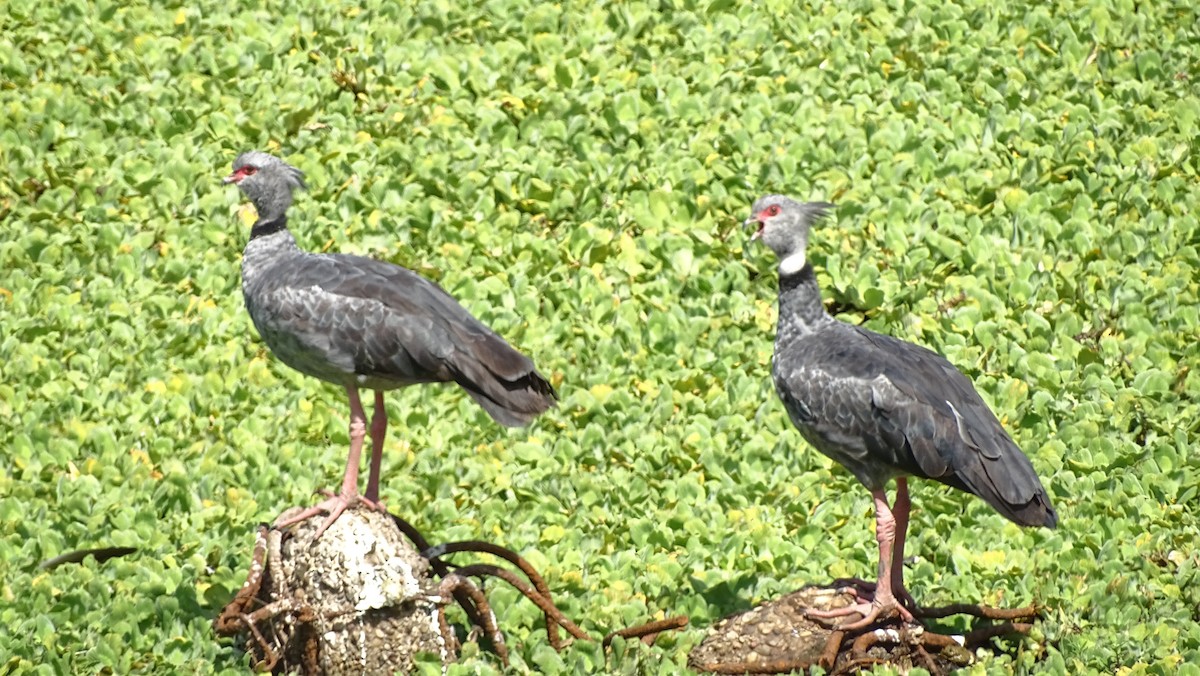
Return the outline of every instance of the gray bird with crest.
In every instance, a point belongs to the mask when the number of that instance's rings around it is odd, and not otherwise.
[[[779,314],[772,369],[776,390],[797,429],[810,445],[845,467],[870,490],[876,511],[879,556],[877,584],[862,583],[858,603],[833,611],[810,611],[809,615],[825,619],[860,613],[863,618],[840,628],[859,629],[895,613],[910,622],[916,606],[904,588],[902,561],[910,508],[906,476],[929,478],[978,496],[1011,521],[1023,526],[1057,527],[1057,515],[1033,467],[978,394],[969,380],[947,360],[928,349],[834,319],[824,308],[813,267],[805,258],[810,227],[834,205],[826,203],[801,203],[779,194],[762,197],[753,206],[747,224],[758,225],[751,239],[760,239],[779,257]],[[894,477],[897,487],[895,503],[889,506],[884,486]]]
[[[281,361],[300,372],[343,387],[350,400],[350,450],[340,493],[276,525],[286,526],[325,512],[329,515],[317,532],[317,537],[349,506],[358,502],[379,510],[379,481],[387,418],[382,392],[420,383],[456,382],[495,420],[505,426],[522,426],[555,405],[556,395],[550,383],[538,373],[533,362],[469,313],[438,285],[398,265],[353,255],[309,253],[300,249],[286,225],[294,190],[305,188],[302,172],[268,153],[253,151],[239,155],[224,182],[236,184],[258,210],[242,262],[243,291],[247,309],[264,342]],[[375,390],[374,412],[371,424],[372,452],[366,493],[360,497],[357,484],[361,452],[366,432],[366,417],[359,394],[360,387]]]

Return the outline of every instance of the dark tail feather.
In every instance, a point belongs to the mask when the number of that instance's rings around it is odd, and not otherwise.
[[[1057,526],[1058,516],[1030,461],[1013,443],[1007,452],[992,458],[973,454],[974,468],[957,467],[956,478],[961,483],[960,487],[978,496],[1004,516],[1018,525],[1030,527],[1042,526],[1053,529]]]
[[[473,385],[458,381],[470,395],[496,422],[509,427],[526,426],[538,415],[556,405],[557,395],[552,386],[535,371],[515,383],[505,382],[497,383],[508,389],[501,398],[496,396],[496,388],[488,388],[491,392],[486,392]]]
[[[557,395],[551,384],[537,372],[532,361],[492,333],[486,340],[476,342],[471,353],[459,353],[451,365],[454,378],[489,415],[500,424],[512,427],[528,425],[537,415],[556,405]]]
[[[1035,496],[1033,500],[1022,505],[1018,505],[989,503],[1008,519],[1019,525],[1031,527],[1041,526],[1053,529],[1057,527],[1058,521],[1057,513],[1050,503],[1047,495],[1043,492]]]
[[[466,388],[471,397],[497,422],[503,425],[511,427],[518,427],[527,425],[539,414],[555,406],[557,397],[551,387],[548,394],[535,392],[527,390],[516,395],[503,402],[496,401],[483,393]],[[540,379],[536,373],[530,376]],[[542,381],[548,389],[549,384]]]

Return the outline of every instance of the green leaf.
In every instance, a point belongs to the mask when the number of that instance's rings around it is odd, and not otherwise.
[[[739,226],[754,199],[770,192],[839,203],[837,217],[813,228],[807,250],[824,297],[866,328],[932,348],[961,369],[1031,461],[1061,518],[1058,529],[1022,529],[967,493],[914,478],[906,579],[919,603],[1040,604],[1046,611],[1029,636],[980,651],[976,669],[990,673],[1200,674],[1195,506],[1200,484],[1200,343],[1197,13],[1190,3],[903,3],[529,3],[298,3],[279,13],[240,3],[177,5],[8,1],[0,44],[0,435],[5,453],[0,492],[0,673],[244,673],[249,660],[236,641],[214,640],[210,618],[244,581],[255,525],[338,484],[349,444],[345,390],[294,371],[267,349],[244,309],[239,266],[254,212],[236,188],[221,183],[238,153],[255,147],[282,156],[305,172],[308,190],[295,195],[288,222],[302,247],[388,259],[437,282],[555,384],[559,405],[520,429],[499,426],[455,383],[389,390],[381,497],[435,543],[482,538],[518,551],[541,570],[563,611],[593,635],[682,612],[693,624],[648,646],[633,640],[549,648],[541,610],[504,585],[485,585],[518,673],[687,673],[687,653],[719,618],[832,576],[870,577],[875,564],[869,491],[801,438],[773,390],[771,364],[778,309],[775,256]],[[67,550],[136,545],[140,555],[34,573],[29,566]],[[503,666],[480,642],[466,641],[450,674],[502,673]],[[417,671],[442,672],[433,655]]]

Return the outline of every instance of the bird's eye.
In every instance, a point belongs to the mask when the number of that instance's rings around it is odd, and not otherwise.
[[[248,176],[253,175],[257,172],[257,168],[252,166],[248,166],[243,168],[242,173]]]
[[[766,209],[766,216],[777,216],[780,212],[780,207],[777,205],[772,205]]]

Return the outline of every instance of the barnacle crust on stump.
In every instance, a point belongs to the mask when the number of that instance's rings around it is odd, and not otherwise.
[[[317,541],[311,540],[321,520],[308,520],[291,527],[292,536],[282,541],[279,572],[272,569],[259,598],[285,593],[311,611],[309,620],[298,620],[295,635],[287,644],[281,668],[309,672],[314,665],[322,675],[410,673],[415,653],[426,652],[441,656],[443,663],[453,658],[442,639],[437,620],[437,582],[431,578],[428,561],[419,555],[387,515],[360,507],[344,512]]]

